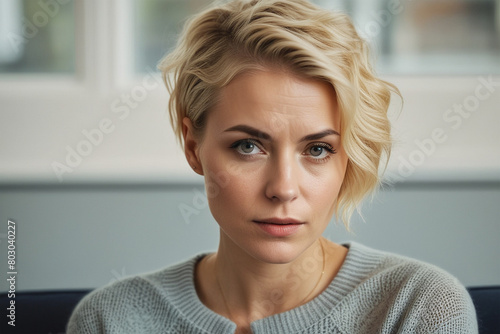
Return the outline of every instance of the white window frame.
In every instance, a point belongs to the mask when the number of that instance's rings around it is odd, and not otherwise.
[[[0,183],[59,182],[50,163],[64,159],[65,145],[73,145],[80,139],[70,131],[64,142],[50,142],[44,137],[44,133],[60,131],[61,127],[71,126],[75,129],[91,126],[109,113],[110,102],[122,93],[143,84],[145,77],[134,73],[133,58],[133,7],[131,1],[109,0],[75,0],[76,48],[76,75],[1,75],[0,80],[0,143]],[[442,118],[447,109],[475,94],[481,75],[473,76],[388,76],[384,78],[399,86],[405,100],[404,108],[399,116],[393,117],[396,128],[409,133],[409,137],[402,140],[408,144],[400,143],[389,165],[389,175],[395,176],[396,181],[481,181],[500,180],[500,142],[498,134],[490,141],[478,136],[477,122],[481,122],[484,132],[491,134],[498,133],[500,122],[500,87],[486,99],[481,101],[481,106],[467,119],[463,118],[462,134],[466,139],[468,152],[464,155],[456,146],[454,139],[438,146],[435,153],[425,158],[424,165],[415,166],[415,172],[401,178],[399,171],[398,155],[406,159],[416,150],[415,141],[431,138],[433,129],[444,126]],[[201,182],[200,178],[195,177],[184,160],[182,152],[177,147],[172,133],[167,135],[167,144],[148,140],[143,145],[158,145],[161,157],[153,155],[138,160],[131,158],[131,164],[124,164],[128,154],[120,144],[121,140],[129,140],[124,133],[118,134],[104,147],[108,155],[118,151],[116,163],[101,159],[107,154],[96,154],[89,156],[84,165],[65,175],[64,182]],[[145,114],[153,109],[164,113],[167,103],[166,90],[162,88],[150,92],[146,100],[138,109],[137,114]],[[28,120],[39,117],[40,112],[57,121],[64,114],[68,123],[54,124],[33,124]],[[76,106],[81,110],[93,111],[87,120],[81,111],[74,122],[68,115]],[[35,144],[51,148],[31,155],[31,146]],[[26,141],[13,140],[11,134],[21,132]],[[140,122],[155,122],[146,115],[142,117]],[[412,115],[420,115],[421,123],[416,124]],[[500,83],[500,75],[492,75],[491,80]],[[480,150],[484,154],[475,154],[473,150]],[[475,130],[467,133],[469,125]],[[454,131],[447,129],[450,136]],[[160,80],[157,73],[155,80]],[[27,107],[27,100],[32,107]],[[133,129],[132,124],[126,126]]]

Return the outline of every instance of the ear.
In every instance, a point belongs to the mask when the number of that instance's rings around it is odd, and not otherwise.
[[[201,161],[199,157],[199,150],[200,144],[194,133],[194,128],[191,121],[188,117],[183,117],[182,131],[184,142],[184,150],[185,154],[188,164],[192,167],[194,171],[200,175],[204,175],[202,166]]]

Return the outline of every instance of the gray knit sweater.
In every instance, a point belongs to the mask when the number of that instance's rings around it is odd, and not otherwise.
[[[338,274],[323,293],[308,303],[289,311],[253,322],[251,326],[253,334],[264,333],[272,334],[281,333],[437,333],[478,333],[474,307],[466,290],[457,280],[445,272],[431,265],[399,256],[374,250],[356,243],[350,243],[348,255]],[[68,333],[234,333],[236,326],[233,322],[215,313],[203,305],[197,295],[194,284],[194,266],[204,255],[199,255],[183,263],[156,272],[122,280],[92,292],[81,301],[73,313],[68,325]]]

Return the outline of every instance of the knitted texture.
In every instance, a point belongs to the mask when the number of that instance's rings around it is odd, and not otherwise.
[[[434,266],[404,257],[374,250],[356,243],[344,244],[350,250],[340,270],[325,291],[311,301],[295,309],[252,322],[251,329],[254,334],[333,333],[478,333],[475,310],[469,295],[465,289],[454,277]],[[206,333],[235,333],[236,325],[226,318],[215,313],[202,304],[197,295],[194,283],[194,266],[205,255],[199,255],[183,263],[156,272],[128,278],[92,292],[81,301],[73,313],[68,325],[68,333],[187,333],[191,334]]]

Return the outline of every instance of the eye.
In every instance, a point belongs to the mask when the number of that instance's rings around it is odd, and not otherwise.
[[[243,155],[251,155],[258,154],[262,152],[258,145],[256,141],[249,139],[246,139],[238,141],[231,145],[231,148],[235,149],[237,152]]]
[[[318,146],[314,146],[309,149],[311,156],[317,157],[321,156],[326,150],[322,147]]]
[[[306,155],[308,155],[312,157],[317,160],[320,160],[328,157],[332,154],[335,154],[336,152],[332,146],[326,143],[315,143],[311,145],[306,149]]]

